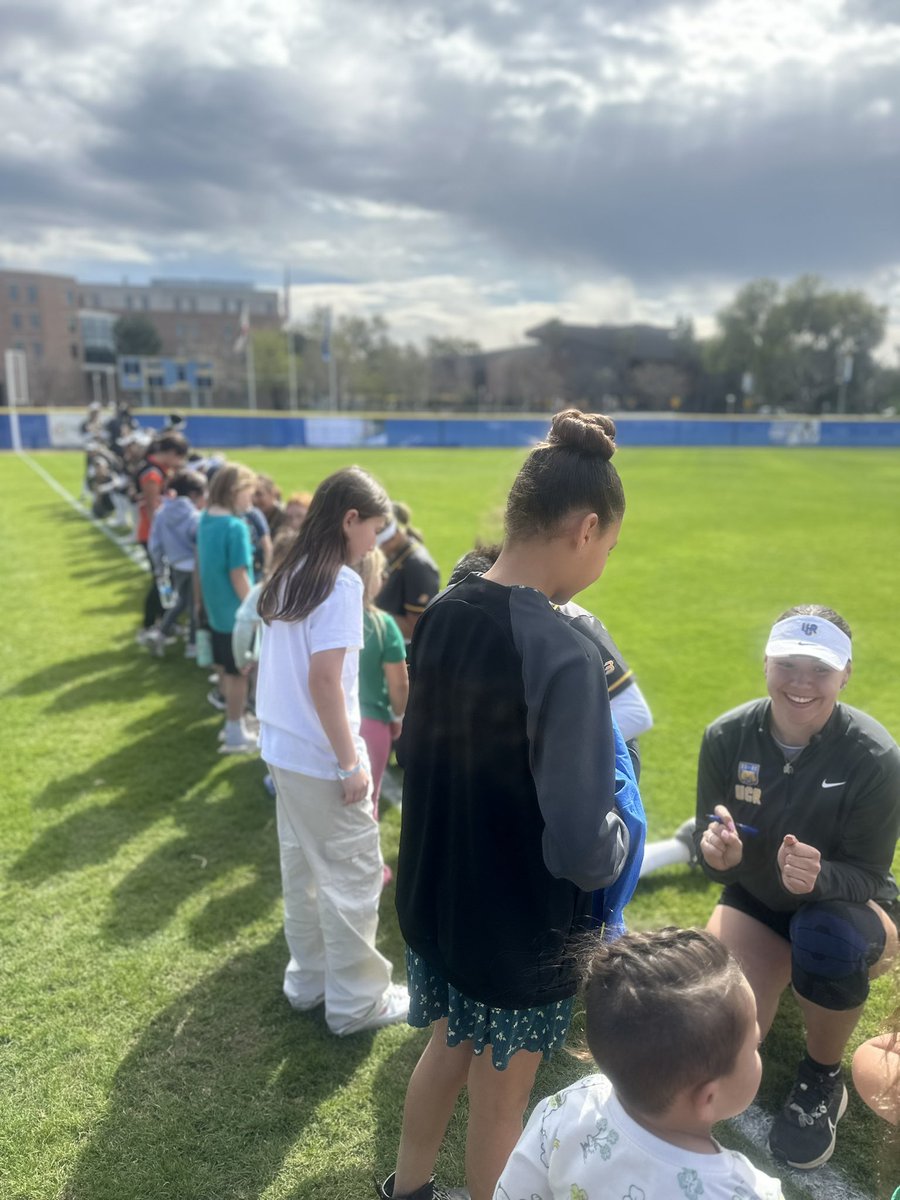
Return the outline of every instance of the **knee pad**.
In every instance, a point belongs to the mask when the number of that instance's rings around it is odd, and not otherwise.
[[[792,956],[792,984],[798,995],[821,1007],[836,1011],[848,1010],[863,1005],[869,993],[869,967],[879,960],[885,948],[885,933],[879,917],[867,905],[838,901],[807,904],[795,913],[790,922],[790,936]]]

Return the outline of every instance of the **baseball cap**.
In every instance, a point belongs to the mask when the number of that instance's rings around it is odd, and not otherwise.
[[[835,670],[842,670],[852,658],[852,648],[850,638],[833,623],[820,617],[807,615],[794,615],[777,622],[772,628],[765,650],[766,657],[780,658],[801,655],[815,658]]]

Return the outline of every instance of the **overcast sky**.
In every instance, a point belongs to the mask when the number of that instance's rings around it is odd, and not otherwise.
[[[588,323],[696,317],[700,332],[741,283],[761,275],[821,274],[838,287],[858,286],[892,308],[892,339],[900,345],[900,0],[609,0],[585,4],[574,0],[299,0],[0,0],[0,266],[61,271],[91,281],[178,275],[247,279],[273,287],[292,266],[294,315],[325,301],[340,311],[383,312],[399,337],[463,334],[493,346],[522,340],[526,328],[551,316]]]

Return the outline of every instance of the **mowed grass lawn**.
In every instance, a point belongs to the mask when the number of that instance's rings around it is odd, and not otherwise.
[[[206,674],[173,652],[164,662],[150,658],[132,642],[147,578],[19,460],[0,458],[5,580],[0,652],[3,702],[3,798],[0,807],[0,1195],[6,1200],[236,1200],[243,1197],[356,1199],[370,1195],[372,1173],[391,1169],[406,1082],[425,1037],[402,1026],[339,1041],[327,1035],[321,1014],[292,1015],[279,993],[283,964],[276,835],[260,762],[219,757],[215,740],[221,717],[205,703]],[[846,699],[900,731],[900,643],[896,633],[900,458],[892,452],[623,450],[617,458],[629,500],[624,530],[605,577],[580,599],[605,619],[637,673],[657,721],[643,741],[643,789],[653,837],[669,834],[692,809],[697,748],[704,725],[722,711],[762,692],[761,654],[769,623],[789,603],[818,600],[843,611],[855,630],[855,670]],[[474,539],[498,536],[504,498],[521,456],[513,451],[247,452],[235,456],[275,477],[285,491],[311,489],[330,471],[355,459],[410,505],[444,574]],[[629,911],[632,926],[704,923],[716,892],[699,874],[680,867],[643,883]],[[877,1182],[884,1130],[854,1098],[833,1159],[867,1196],[888,1196],[900,1177]],[[767,1047],[761,1105],[771,1110],[782,1100],[802,1048],[794,1006],[788,997]],[[80,490],[80,454],[43,454],[36,458],[73,494]],[[563,1053],[538,1075],[539,1096],[585,1072],[584,1064]],[[402,950],[389,888],[383,902],[380,941],[402,974]],[[439,1169],[448,1182],[462,1181],[463,1121],[456,1119]],[[893,1003],[889,982],[879,982],[856,1041],[876,1031]],[[385,855],[395,860],[400,816],[391,809],[382,822]]]

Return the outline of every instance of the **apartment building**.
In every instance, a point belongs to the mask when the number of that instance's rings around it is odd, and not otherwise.
[[[259,290],[246,283],[162,278],[153,280],[147,285],[81,283],[78,288],[79,308],[121,315],[143,315],[153,323],[162,341],[161,355],[168,357],[208,357],[227,360],[233,353],[233,345],[239,333],[241,315],[246,306],[252,329],[278,329],[280,325],[278,292]]]
[[[16,349],[24,352],[27,361],[31,403],[61,405],[81,402],[83,393],[83,352],[78,313],[78,283],[73,277],[24,271],[2,270],[0,274],[0,400],[5,401],[5,349]]]
[[[119,316],[140,314],[150,320],[162,340],[160,357],[213,360],[216,391],[226,391],[230,380],[236,393],[240,391],[244,363],[233,349],[246,310],[252,330],[280,328],[278,292],[260,290],[245,282],[155,278],[148,284],[78,282],[74,277],[13,270],[0,270],[0,402],[5,402],[3,351],[11,347],[26,351],[31,401],[35,404],[80,404],[97,395],[97,376],[112,359],[112,326]],[[106,387],[99,393],[107,399]]]

